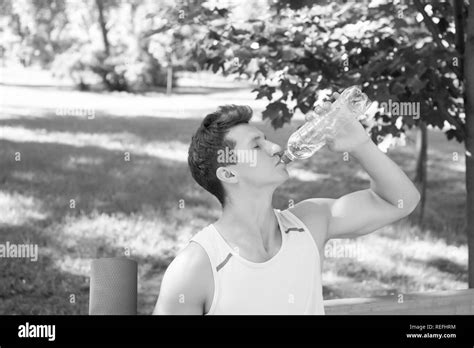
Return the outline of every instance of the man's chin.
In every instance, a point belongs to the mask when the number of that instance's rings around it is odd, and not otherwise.
[[[286,168],[278,168],[278,172],[276,173],[275,174],[275,178],[276,178],[278,182],[277,181],[278,186],[279,186],[284,183],[289,179],[289,174]]]

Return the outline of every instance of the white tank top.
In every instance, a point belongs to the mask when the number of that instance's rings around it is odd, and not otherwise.
[[[252,262],[240,256],[222,237],[212,224],[199,231],[189,240],[200,244],[206,252],[210,260],[214,281],[214,294],[211,306],[207,315],[247,314],[254,315],[303,315],[324,314],[321,277],[321,262],[319,252],[314,239],[303,222],[288,210],[281,211],[274,208],[282,235],[282,244],[280,250],[270,259],[261,263]]]

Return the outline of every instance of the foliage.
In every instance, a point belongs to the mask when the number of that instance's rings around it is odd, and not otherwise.
[[[193,62],[191,52],[192,45],[199,36],[204,36],[205,23],[195,21],[198,12],[203,19],[212,12],[202,8],[200,1],[189,0],[181,1],[179,7],[171,0],[157,2],[132,0],[124,2],[116,0],[85,1],[63,0],[46,1],[22,0],[18,1],[4,0],[0,5],[2,9],[3,35],[8,39],[2,50],[9,59],[21,61],[25,65],[39,64],[43,67],[52,69],[57,75],[70,75],[80,88],[85,89],[98,79],[108,90],[137,90],[166,85],[166,67],[171,65],[174,71],[185,69],[196,69],[197,65]],[[104,19],[103,27],[101,22],[100,10]]]
[[[290,121],[297,109],[305,113],[311,109],[324,89],[335,91],[354,84],[361,85],[370,98],[379,102],[419,103],[420,114],[398,115],[390,110],[380,108],[364,126],[369,127],[373,139],[379,141],[388,134],[395,138],[403,135],[406,129],[415,126],[422,120],[428,124],[444,130],[448,138],[455,138],[461,142],[465,137],[465,123],[462,99],[462,82],[455,73],[461,63],[455,48],[455,40],[452,5],[448,2],[435,1],[424,7],[438,29],[443,47],[438,47],[431,34],[422,23],[423,19],[414,5],[404,5],[396,2],[373,0],[368,3],[346,3],[342,1],[318,4],[308,7],[303,0],[299,9],[297,5],[277,7],[276,12],[250,20],[238,25],[228,21],[225,12],[220,22],[210,27],[207,37],[198,49],[199,60],[203,66],[229,74],[243,74],[261,82],[256,90],[258,99],[268,97],[269,103],[262,117],[270,119],[273,126],[277,128]]]

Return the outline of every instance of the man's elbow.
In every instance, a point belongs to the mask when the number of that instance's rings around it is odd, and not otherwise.
[[[408,198],[404,199],[399,206],[399,207],[404,209],[406,211],[406,215],[408,215],[414,211],[418,205],[421,199],[421,195],[419,191],[415,188],[412,193],[411,192]]]
[[[159,297],[156,305],[153,311],[152,315],[204,315],[203,308],[204,308],[202,303],[191,296],[188,296],[185,302],[185,296],[182,292],[181,294],[177,294],[171,298],[161,298]]]
[[[164,299],[159,296],[161,295],[159,295],[154,309],[152,315],[170,315],[174,314],[172,308],[173,310],[173,306],[169,305]]]
[[[163,314],[162,311],[161,307],[159,301],[160,303],[160,301],[159,297],[152,313],[152,315],[161,315]]]

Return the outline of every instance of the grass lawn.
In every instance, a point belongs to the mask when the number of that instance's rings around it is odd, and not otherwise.
[[[88,314],[89,266],[92,258],[124,255],[126,248],[139,263],[139,314],[150,314],[156,301],[163,272],[176,254],[193,234],[217,218],[220,212],[218,202],[194,183],[187,168],[186,155],[190,137],[204,115],[223,103],[250,104],[255,108],[256,124],[272,140],[283,146],[289,134],[298,126],[298,121],[277,131],[258,119],[263,104],[247,91],[214,91],[204,94],[133,96],[122,94],[96,94],[71,91],[58,92],[54,89],[0,86],[5,110],[0,117],[0,243],[38,243],[40,256],[37,262],[14,259],[0,259],[0,314]],[[429,182],[425,224],[419,228],[404,220],[356,240],[337,240],[328,245],[323,277],[325,299],[378,295],[422,291],[467,288],[467,251],[464,231],[465,197],[463,148],[460,144],[446,141],[443,134],[431,130],[429,137]],[[343,161],[342,156],[323,149],[310,159],[293,165],[290,171],[291,177],[275,194],[274,206],[281,209],[308,197],[336,197],[368,186],[369,180],[355,160]],[[389,151],[389,155],[412,177],[415,163],[413,133],[406,146]],[[83,116],[57,116],[54,108],[75,104],[82,107],[92,106],[96,111],[93,120]],[[341,245],[348,249],[353,246],[358,253],[344,257],[330,253]],[[459,154],[458,162],[453,160],[453,151]]]

